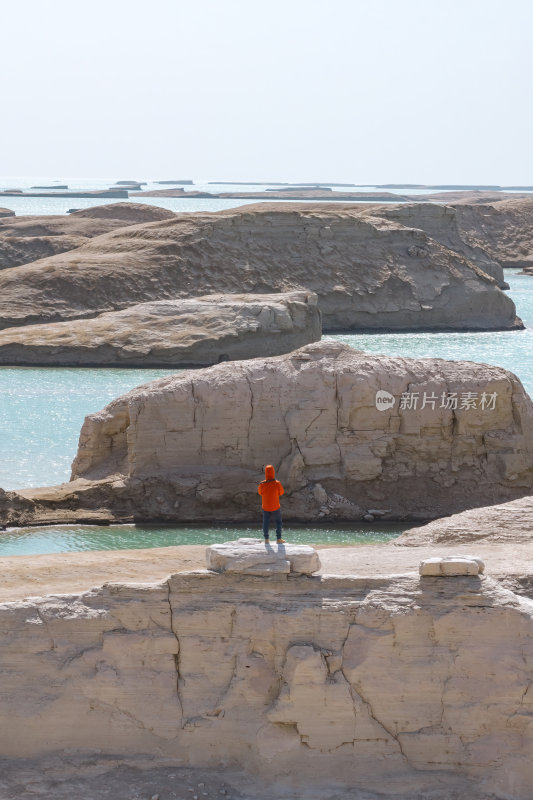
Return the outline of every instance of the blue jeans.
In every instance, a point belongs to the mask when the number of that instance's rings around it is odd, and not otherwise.
[[[263,510],[263,534],[266,539],[269,535],[269,527],[271,519],[275,520],[276,526],[276,538],[281,538],[282,534],[282,523],[281,508],[273,511],[269,511]]]

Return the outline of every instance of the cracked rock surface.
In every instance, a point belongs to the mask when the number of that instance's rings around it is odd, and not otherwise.
[[[223,361],[277,355],[291,351],[321,338],[321,323],[316,296],[310,292],[293,292],[273,295],[212,295],[191,299],[177,299],[138,304],[121,311],[104,313],[95,318],[4,329],[0,334],[0,364],[21,365],[79,366],[206,366]]]
[[[281,504],[286,519],[364,519],[369,508],[382,519],[427,519],[530,494],[533,481],[533,405],[516,376],[496,366],[431,359],[408,359],[366,354],[337,342],[321,341],[284,356],[222,364],[204,370],[165,377],[135,389],[84,420],[71,483],[21,492],[17,496],[28,513],[17,512],[22,525],[59,519],[87,519],[90,513],[108,518],[167,520],[257,519],[259,504],[257,489],[265,462],[273,464],[286,492]],[[376,405],[379,392],[392,396],[395,404],[383,410]],[[418,398],[416,407],[401,407],[401,395]],[[476,397],[478,408],[460,407],[462,397]],[[458,408],[440,407],[455,395]],[[493,397],[494,405],[481,407],[481,397]],[[6,497],[5,520],[15,501]]]
[[[91,317],[141,303],[217,293],[274,293],[305,290],[317,293],[325,330],[386,329],[492,330],[521,327],[513,301],[500,290],[496,281],[460,253],[454,252],[418,228],[407,227],[394,220],[362,216],[355,206],[284,205],[266,203],[213,213],[179,214],[161,222],[129,226],[98,236],[73,250],[0,272],[0,319],[2,328]]]
[[[0,605],[3,674],[0,689],[0,731],[0,755],[9,767],[16,759],[64,759],[64,772],[74,758],[135,759],[140,764],[216,770],[229,766],[273,789],[270,796],[290,796],[292,791],[349,791],[393,797],[486,797],[529,800],[533,774],[530,755],[533,747],[533,608],[531,600],[513,593],[486,576],[423,578],[408,576],[355,578],[349,576],[287,577],[266,583],[262,577],[201,572],[177,574],[158,584],[109,584],[80,595],[51,596]]]
[[[269,576],[279,574],[312,574],[320,569],[320,561],[316,551],[312,546],[273,542],[267,543],[250,538],[241,538],[237,540],[209,546],[206,552],[206,562],[209,569],[221,572]]]

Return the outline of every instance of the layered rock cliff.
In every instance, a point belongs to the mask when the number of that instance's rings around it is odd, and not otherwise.
[[[0,605],[0,623],[3,634],[0,715],[0,755],[5,759],[64,756],[73,764],[79,755],[94,759],[193,767],[237,768],[260,781],[270,797],[286,796],[286,792],[328,794],[377,792],[380,797],[487,797],[523,800],[531,798],[533,733],[533,615],[531,601],[504,589],[489,578],[341,577],[298,577],[264,578],[196,573],[174,575],[160,584],[127,585],[110,584],[81,595],[46,597]]]
[[[175,217],[174,213],[158,207],[135,203],[114,203],[81,210],[70,215],[25,216],[15,217],[13,213],[10,218],[0,219],[0,270],[17,266],[78,248],[92,238],[128,225],[158,221]]]
[[[430,238],[425,232],[385,219],[361,217],[353,207],[285,206],[263,204],[214,214],[183,214],[165,222],[131,226],[98,237],[75,250],[0,273],[0,327],[5,327],[89,317],[149,301],[224,292],[239,293],[274,293],[308,289],[317,293],[325,330],[365,329],[507,329],[519,326],[513,302],[498,288],[496,282],[463,257]]]
[[[533,269],[533,197],[517,199],[509,199],[493,203],[477,205],[458,203],[454,205],[456,212],[458,226],[464,238],[471,246],[482,248],[505,268],[517,267]]]
[[[424,231],[432,238],[457,253],[463,256],[497,281],[500,287],[508,288],[501,264],[484,249],[482,230],[476,239],[472,231],[465,230],[465,217],[470,218],[471,212],[466,213],[464,205],[456,207],[434,203],[418,203],[378,205],[366,207],[363,213],[372,216],[379,216],[395,221],[410,228],[418,228]],[[483,219],[478,207],[474,207],[477,218]],[[490,239],[489,248],[492,244],[493,235]]]
[[[135,305],[122,311],[105,313],[92,319],[11,328],[0,331],[0,364],[19,365],[86,366],[205,366],[224,361],[276,355],[294,350],[321,337],[321,324],[316,295],[308,291],[272,295],[213,295],[192,299],[169,300]]]

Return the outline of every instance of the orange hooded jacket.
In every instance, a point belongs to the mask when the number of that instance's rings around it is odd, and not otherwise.
[[[280,508],[279,497],[284,494],[284,489],[281,483],[275,479],[275,468],[271,465],[265,466],[265,480],[260,483],[258,487],[258,492],[262,497],[262,509],[266,511],[274,511]]]

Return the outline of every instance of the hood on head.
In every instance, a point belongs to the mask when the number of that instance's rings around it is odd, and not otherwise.
[[[265,468],[265,479],[267,480],[271,480],[275,478],[275,470],[273,466],[271,465],[266,465]]]

